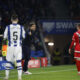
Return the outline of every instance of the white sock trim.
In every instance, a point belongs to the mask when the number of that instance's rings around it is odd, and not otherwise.
[[[78,72],[79,74],[80,72],[80,71]]]

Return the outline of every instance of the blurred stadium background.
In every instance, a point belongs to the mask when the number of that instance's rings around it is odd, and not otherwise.
[[[74,57],[73,59],[73,54],[69,55],[68,51],[69,47],[72,37],[73,33],[77,30],[76,29],[75,27],[76,23],[80,22],[80,0],[0,0],[0,35],[3,35],[4,30],[6,25],[10,24],[10,18],[12,14],[12,13],[16,12],[18,15],[20,21],[18,22],[23,25],[24,25],[26,31],[31,21],[36,22],[37,28],[38,36],[40,40],[40,44],[42,44],[36,48],[35,47],[36,45],[31,47],[31,57],[32,61],[37,61],[37,62],[28,62],[30,63],[29,68],[38,67],[38,69],[31,69],[29,70],[33,73],[32,77],[31,75],[26,77],[27,76],[23,75],[24,79],[22,80],[27,80],[25,79],[32,80],[39,80],[43,79],[50,80],[48,79],[55,80],[77,80],[80,78],[78,75],[77,77],[77,72],[74,63],[75,65]],[[2,56],[1,52],[2,44],[2,37],[0,37],[0,61],[2,61]],[[0,71],[1,75],[0,80],[4,77],[4,71]],[[12,72],[16,71],[14,72],[17,74],[16,70],[13,70]],[[39,73],[40,74],[33,75],[35,74],[35,73]],[[36,66],[34,66],[35,63],[38,65]],[[66,66],[61,66],[61,65],[65,65]],[[68,70],[69,71],[64,71],[64,70]],[[14,75],[13,73],[10,75]],[[42,77],[43,75],[44,73],[44,77]],[[52,71],[49,73],[47,72]],[[33,65],[33,66],[30,65],[34,64]],[[13,80],[13,78],[10,79]],[[51,67],[46,67],[49,66]],[[57,69],[57,74],[56,72]],[[38,72],[42,72],[40,73]],[[57,76],[58,74],[58,78]],[[73,50],[72,52],[73,53]],[[58,66],[55,66],[56,65]]]

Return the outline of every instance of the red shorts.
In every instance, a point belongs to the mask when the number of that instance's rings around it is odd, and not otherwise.
[[[80,58],[80,53],[76,53],[75,51],[74,56],[74,58]]]

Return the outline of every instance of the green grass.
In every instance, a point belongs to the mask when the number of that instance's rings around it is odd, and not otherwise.
[[[39,68],[35,69],[37,68],[33,69],[29,69],[29,71],[33,73],[32,75],[24,75],[23,73],[22,78],[24,80],[80,80],[80,76],[78,75],[77,74],[76,66],[74,65],[63,65],[61,66],[57,66],[45,67]],[[10,71],[10,76],[9,80],[17,80],[17,70],[15,69]],[[3,80],[4,74],[5,74],[4,71],[0,71],[0,80]]]

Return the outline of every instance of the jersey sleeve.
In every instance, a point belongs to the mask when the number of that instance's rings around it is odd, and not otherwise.
[[[69,49],[71,49],[74,45],[74,41],[72,41],[70,46]]]
[[[8,27],[5,28],[5,29],[3,38],[6,39],[8,38]]]
[[[75,41],[75,32],[72,38],[72,41]]]
[[[22,29],[22,37],[25,38],[25,31],[23,26]]]
[[[72,41],[69,48],[70,49],[74,46],[75,40],[75,32],[72,38]]]

